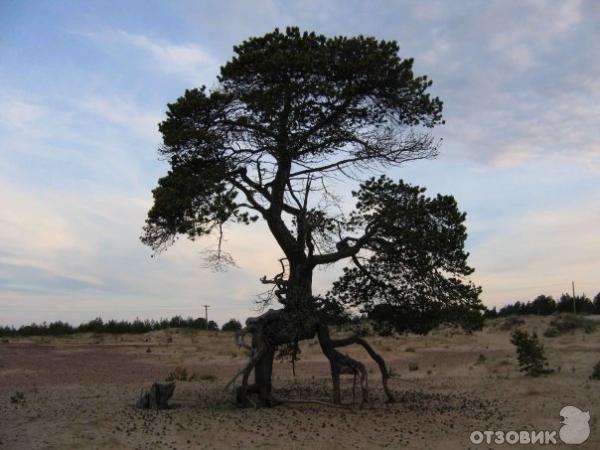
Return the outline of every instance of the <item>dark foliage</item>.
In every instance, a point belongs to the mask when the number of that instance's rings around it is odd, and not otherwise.
[[[591,314],[596,313],[593,302],[587,296],[583,295],[579,296],[575,296],[575,301],[573,303],[573,296],[568,294],[562,294],[557,304],[556,309],[557,312],[564,312],[571,313],[573,312],[585,314]],[[573,305],[575,303],[575,308],[575,312]]]
[[[135,319],[133,322],[112,320],[105,322],[99,317],[75,327],[60,321],[48,324],[45,322],[38,324],[25,325],[18,328],[10,327],[0,327],[0,336],[6,337],[17,336],[50,336],[65,335],[85,332],[102,333],[125,334],[146,333],[146,332],[170,328],[183,328],[206,329],[206,322],[204,318],[195,318],[189,317],[185,319],[180,316],[175,316],[170,319],[152,320],[145,320]],[[208,329],[218,330],[218,325],[214,322],[210,320]]]
[[[242,329],[242,324],[237,320],[232,318],[222,326],[221,330],[224,331],[234,332]]]
[[[368,223],[376,223],[377,227],[364,249],[369,253],[363,259],[354,258],[354,267],[345,269],[342,278],[335,283],[329,295],[347,306],[362,308],[376,324],[376,330],[388,335],[392,330],[400,332],[407,331],[423,333],[442,323],[457,323],[468,329],[481,328],[483,307],[479,301],[480,288],[463,280],[474,271],[466,263],[468,255],[464,250],[464,243],[467,236],[464,222],[466,215],[460,212],[453,197],[439,195],[432,199],[424,195],[425,189],[402,182],[396,183],[383,176],[377,179],[373,178],[362,184],[360,190],[353,195],[358,199],[356,211],[351,217],[350,226],[363,226]]]
[[[235,47],[235,57],[221,68],[218,88],[209,92],[204,88],[188,90],[174,103],[168,105],[167,118],[159,126],[163,139],[162,155],[171,163],[171,169],[154,190],[154,204],[149,212],[142,241],[156,250],[164,249],[181,233],[191,238],[210,233],[229,220],[248,223],[259,215],[265,216],[265,203],[279,203],[289,180],[296,184],[309,174],[371,163],[393,165],[409,160],[436,155],[436,149],[429,136],[399,133],[400,128],[416,125],[430,127],[441,122],[442,102],[425,92],[432,83],[425,76],[415,77],[412,71],[413,60],[398,58],[398,44],[360,36],[355,38],[338,37],[330,38],[289,27],[284,33],[277,30],[262,37],[250,39]],[[324,168],[311,166],[322,163],[325,157],[331,157],[334,163]],[[295,207],[279,204],[279,208],[290,213]],[[237,200],[240,193],[245,200]]]
[[[503,317],[513,315],[550,315],[556,313],[571,313],[574,311],[573,298],[570,294],[563,294],[557,303],[552,296],[544,295],[540,295],[532,301],[526,302],[522,302],[518,301],[513,304],[504,305],[498,312],[495,307],[491,309],[486,309],[483,317],[488,318]],[[593,302],[584,294],[579,296],[575,296],[575,305],[577,314],[600,314],[600,293],[595,297]]]
[[[530,334],[524,331],[516,330],[511,334],[511,343],[516,346],[517,355],[521,371],[526,373],[529,376],[536,377],[552,372],[546,367],[547,364],[543,346],[540,344],[536,333]]]

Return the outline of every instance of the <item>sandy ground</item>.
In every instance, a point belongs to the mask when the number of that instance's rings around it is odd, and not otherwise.
[[[558,372],[542,378],[530,379],[519,373],[509,331],[501,330],[497,319],[472,336],[440,329],[427,336],[373,337],[368,339],[386,359],[394,374],[390,384],[399,402],[385,404],[376,366],[369,362],[370,403],[362,408],[355,406],[339,409],[323,405],[288,404],[269,409],[235,408],[232,394],[224,391],[225,384],[243,365],[247,357],[234,346],[232,333],[170,330],[134,336],[82,335],[60,338],[0,339],[0,449],[38,449],[247,448],[325,449],[342,448],[393,448],[432,449],[499,448],[495,445],[473,445],[468,438],[473,430],[559,430],[560,424],[559,410],[569,404],[590,412],[591,435],[585,444],[568,448],[600,449],[600,381],[589,380],[593,365],[600,359],[600,331],[590,334],[578,332],[555,338],[542,338],[549,362]],[[293,377],[290,363],[276,363],[274,381],[278,398],[330,400],[331,390],[328,365],[315,340],[303,343],[301,359],[296,366],[297,376]],[[178,365],[197,375],[195,381],[177,383],[171,409],[159,412],[138,410],[133,407],[141,387],[163,379]],[[524,327],[542,334],[548,318],[530,318]],[[345,402],[352,402],[352,376],[343,378]],[[367,363],[369,357],[361,348],[348,347],[348,353]],[[10,399],[20,390],[25,398],[13,404]],[[503,448],[535,448],[531,445],[507,445]],[[408,370],[410,362],[417,363],[418,370]],[[550,447],[565,448],[564,443]]]

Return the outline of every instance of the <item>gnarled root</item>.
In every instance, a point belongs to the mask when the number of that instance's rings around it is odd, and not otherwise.
[[[319,342],[324,353],[330,363],[333,388],[333,401],[336,405],[341,403],[340,381],[340,374],[345,373],[354,374],[353,399],[355,391],[356,377],[360,376],[361,394],[362,392],[361,406],[368,401],[368,375],[365,366],[360,362],[335,350],[334,342],[330,337],[328,327],[322,323],[318,330],[318,334]]]
[[[384,360],[365,340],[358,336],[352,336],[347,338],[335,340],[330,340],[332,346],[335,348],[347,346],[353,344],[357,344],[362,346],[377,364],[380,370],[382,378],[382,384],[389,403],[396,402],[388,386],[388,381],[390,377]]]
[[[358,336],[354,336],[342,339],[331,339],[327,325],[319,320],[307,321],[298,329],[291,325],[285,310],[271,310],[261,316],[247,320],[245,330],[236,336],[237,345],[251,350],[250,360],[244,368],[239,371],[227,385],[227,390],[241,374],[242,381],[236,392],[237,405],[272,406],[280,403],[319,402],[306,400],[295,401],[289,400],[277,400],[272,395],[272,368],[275,350],[278,345],[311,338],[317,333],[321,349],[330,362],[333,390],[333,404],[341,406],[340,374],[350,374],[354,375],[353,394],[353,402],[355,395],[356,381],[359,380],[361,389],[361,406],[368,401],[368,375],[364,364],[338,351],[337,348],[353,344],[361,345],[378,365],[381,373],[383,387],[389,403],[395,401],[388,387],[389,374],[384,360],[366,341]],[[252,334],[252,345],[247,345],[242,338],[244,334]],[[255,383],[248,386],[248,379],[254,370]],[[249,399],[252,394],[258,394],[258,404]]]

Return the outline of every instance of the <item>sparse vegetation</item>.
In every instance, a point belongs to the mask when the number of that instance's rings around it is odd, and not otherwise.
[[[536,333],[529,334],[525,331],[517,330],[511,334],[511,343],[516,346],[517,350],[518,360],[521,371],[526,373],[529,376],[536,377],[552,372],[548,368],[543,346],[540,344]]]
[[[10,402],[13,404],[21,404],[25,402],[25,397],[23,392],[21,391],[16,391],[10,398]]]
[[[189,375],[186,368],[183,368],[178,366],[172,371],[169,374],[164,381],[170,382],[175,381],[193,381],[197,379],[197,375],[193,373]]]
[[[512,329],[525,323],[526,322],[522,319],[518,317],[514,316],[509,316],[498,325],[498,329],[505,331],[512,330]]]
[[[409,371],[417,371],[419,368],[419,366],[415,363],[410,361],[408,365]]]
[[[553,318],[548,327],[544,333],[544,336],[549,337],[555,337],[571,331],[580,330],[590,333],[596,329],[597,325],[595,321],[580,315],[568,314],[564,314]]]

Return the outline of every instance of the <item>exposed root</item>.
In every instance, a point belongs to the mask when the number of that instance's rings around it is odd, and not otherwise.
[[[353,344],[361,345],[378,365],[381,373],[383,387],[389,403],[395,400],[388,387],[389,374],[384,360],[366,341],[357,335],[342,339],[331,339],[327,325],[317,320],[312,321],[297,329],[290,326],[289,317],[284,310],[271,310],[258,317],[247,320],[245,329],[236,335],[236,343],[240,346],[251,350],[252,354],[248,363],[225,386],[226,391],[242,374],[242,382],[236,391],[237,403],[243,405],[252,404],[256,406],[247,396],[251,394],[258,394],[258,406],[271,406],[278,403],[312,403],[330,406],[343,407],[341,399],[340,374],[350,374],[354,376],[352,394],[354,404],[356,394],[356,385],[358,380],[361,390],[361,407],[368,402],[368,374],[364,364],[345,354],[340,353],[337,348]],[[273,355],[278,345],[312,337],[317,333],[321,349],[330,362],[333,390],[333,403],[316,400],[276,400],[271,393],[271,382]],[[247,334],[252,334],[252,346],[246,344],[243,338]],[[255,383],[249,387],[248,380],[250,375],[254,371]]]
[[[251,372],[260,358],[263,354],[263,352],[258,352],[253,356],[251,358],[247,365],[238,372],[227,384],[223,390],[227,390],[236,380],[240,375],[244,375],[244,379],[247,385],[247,380]]]
[[[335,340],[331,340],[331,345],[335,348],[346,346],[353,344],[357,344],[362,346],[376,363],[377,363],[381,373],[383,388],[388,400],[387,401],[391,403],[396,402],[388,386],[388,381],[390,377],[384,360],[365,340],[358,336],[352,336],[347,338]]]
[[[325,355],[329,360],[331,369],[331,373],[333,385],[333,402],[337,404],[341,404],[340,381],[340,373],[349,373],[360,377],[360,382],[362,394],[361,406],[368,401],[368,375],[365,366],[360,362],[335,350],[333,343],[329,335],[329,331],[327,325],[320,325],[318,332],[319,342]]]

